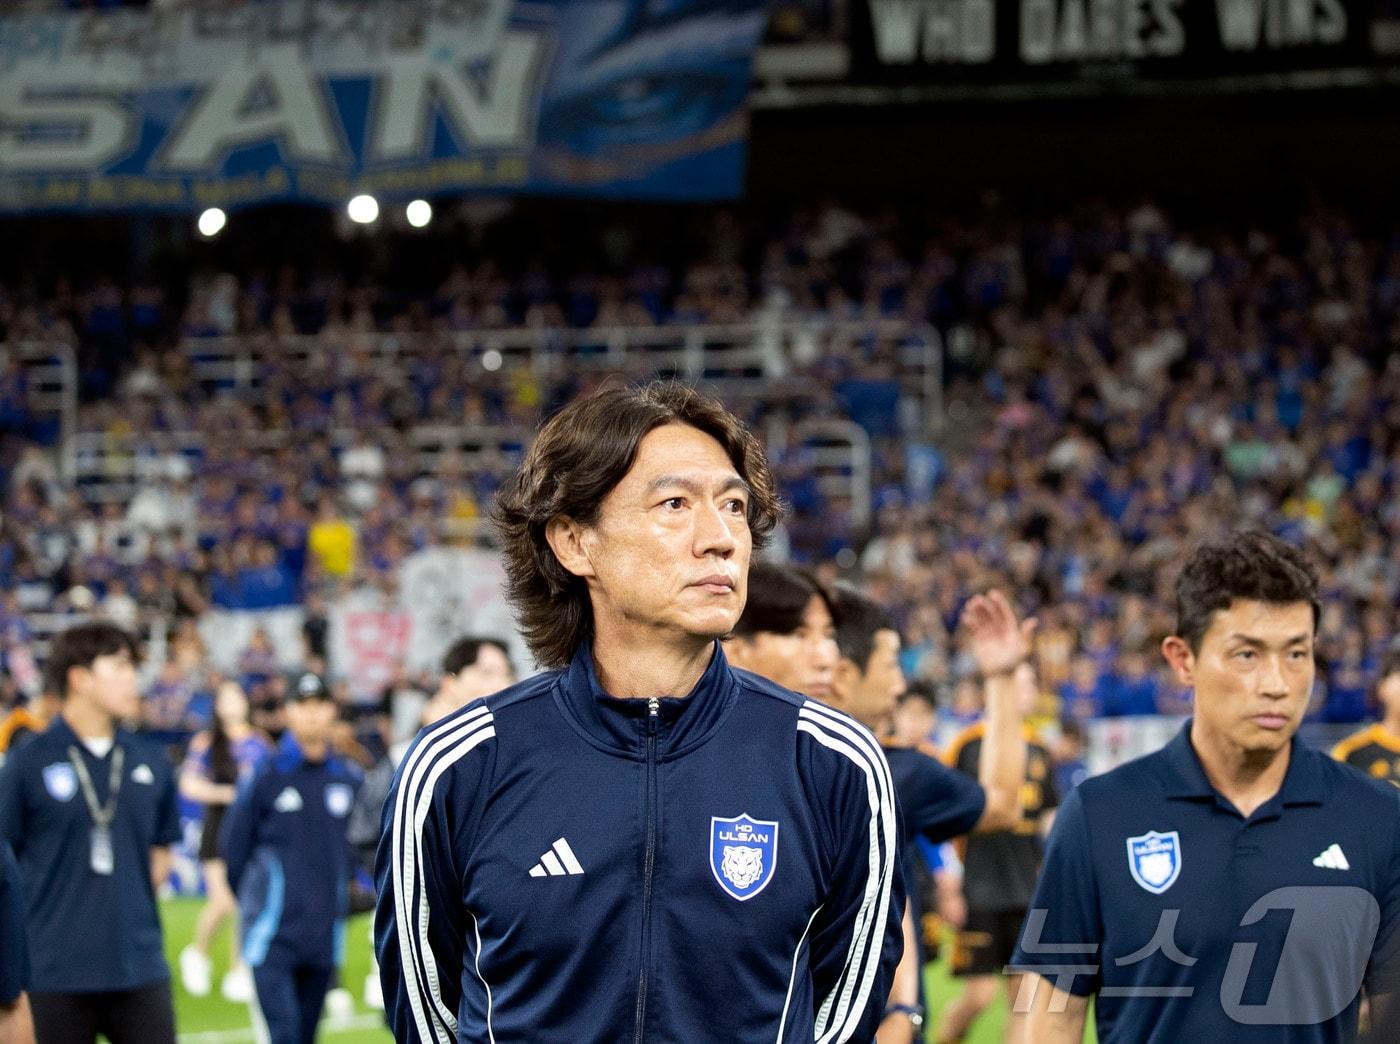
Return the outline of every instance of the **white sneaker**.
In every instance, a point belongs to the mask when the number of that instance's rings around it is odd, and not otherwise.
[[[325,1012],[328,1019],[333,1022],[345,1022],[354,1018],[354,1002],[353,997],[349,991],[342,987],[338,987],[328,992],[325,1002]]]
[[[186,992],[195,997],[205,997],[211,992],[211,959],[193,946],[187,946],[179,953],[179,964],[182,982]]]
[[[372,1010],[383,1011],[385,1007],[381,982],[378,974],[372,972],[366,976],[363,999],[366,1006]]]
[[[237,1004],[248,1004],[253,998],[253,983],[250,971],[246,965],[241,962],[224,975],[221,986],[221,994],[225,1000]]]

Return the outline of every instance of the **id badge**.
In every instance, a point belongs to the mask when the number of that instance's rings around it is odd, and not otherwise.
[[[105,828],[94,828],[92,832],[90,858],[90,866],[93,873],[103,876],[111,876],[114,872],[114,852],[111,831]]]

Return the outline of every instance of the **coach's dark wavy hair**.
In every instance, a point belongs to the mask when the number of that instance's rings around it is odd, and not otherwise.
[[[641,441],[648,432],[667,424],[686,424],[710,435],[719,442],[750,490],[748,520],[755,550],[762,548],[783,513],[761,443],[719,401],[674,382],[655,382],[639,387],[610,387],[568,405],[545,423],[519,470],[499,491],[491,517],[502,540],[508,598],[516,612],[523,636],[540,666],[553,669],[567,664],[581,645],[592,637],[592,613],[585,581],[568,572],[555,556],[544,535],[550,521],[562,516],[584,525],[596,524],[603,500],[632,467]]]
[[[1317,570],[1300,549],[1262,530],[1235,531],[1224,537],[1201,545],[1190,556],[1176,582],[1177,622],[1176,635],[1186,641],[1194,653],[1199,653],[1203,636],[1210,627],[1214,613],[1228,608],[1233,600],[1242,599],[1280,605],[1307,602],[1313,609],[1314,630],[1322,614]]]

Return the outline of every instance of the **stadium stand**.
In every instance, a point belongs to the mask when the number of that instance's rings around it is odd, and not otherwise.
[[[0,287],[0,331],[10,363],[0,382],[10,470],[0,558],[10,655],[42,658],[44,635],[71,613],[95,609],[161,637],[212,608],[266,610],[388,579],[407,555],[428,545],[486,539],[479,520],[543,415],[610,374],[676,376],[715,388],[765,434],[792,514],[783,537],[791,557],[852,577],[897,611],[908,636],[907,673],[949,686],[968,670],[950,654],[949,627],[965,594],[996,580],[1011,584],[1041,616],[1047,718],[1184,710],[1152,647],[1168,627],[1168,565],[1227,516],[1303,541],[1327,566],[1316,718],[1341,724],[1367,715],[1371,679],[1394,634],[1400,583],[1400,355],[1400,254],[1392,240],[1320,205],[1283,224],[1230,230],[1175,222],[1151,201],[1120,210],[1093,203],[1036,221],[989,205],[983,215],[864,213],[830,204],[792,211],[775,231],[719,210],[690,256],[666,265],[619,247],[606,275],[529,260],[510,271],[488,258],[442,267],[421,293],[276,265],[198,274],[186,288],[144,281]],[[72,359],[123,357],[106,396],[76,385]],[[315,553],[317,527],[330,533],[341,518],[355,530],[353,563]]]

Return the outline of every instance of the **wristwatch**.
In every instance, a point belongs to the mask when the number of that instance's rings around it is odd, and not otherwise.
[[[882,1020],[896,1014],[905,1015],[916,1029],[922,1028],[924,1021],[924,1010],[922,1006],[914,1006],[902,1004],[891,1004],[885,1010]]]

